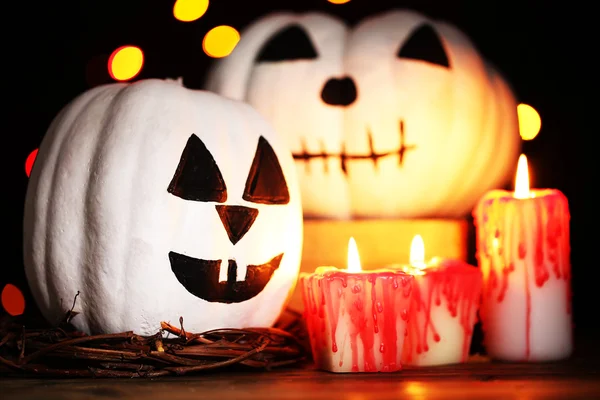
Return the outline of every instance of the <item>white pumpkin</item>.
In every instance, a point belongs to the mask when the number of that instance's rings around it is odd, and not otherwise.
[[[242,32],[240,41],[229,57],[218,60],[209,72],[205,88],[226,96],[248,102],[272,122],[277,131],[285,136],[297,162],[305,218],[372,218],[465,217],[484,192],[508,182],[518,156],[521,140],[518,132],[517,105],[510,88],[496,70],[482,59],[468,37],[453,26],[411,11],[397,10],[370,17],[351,29],[338,19],[318,13],[297,14],[277,13],[258,20]]]
[[[27,277],[34,297],[42,313],[49,321],[57,322],[64,318],[78,292],[73,323],[78,329],[90,333],[131,331],[147,335],[158,332],[161,320],[178,324],[181,315],[185,329],[196,332],[227,327],[269,326],[276,320],[296,283],[302,245],[302,212],[294,162],[289,151],[267,122],[248,105],[207,92],[190,90],[175,82],[151,79],[131,84],[116,83],[95,88],[80,95],[56,117],[43,140],[29,181],[24,216],[24,258]]]

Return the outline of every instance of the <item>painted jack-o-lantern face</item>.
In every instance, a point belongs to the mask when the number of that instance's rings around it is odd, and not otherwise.
[[[169,257],[173,272],[181,284],[192,294],[208,302],[237,303],[251,299],[263,290],[280,264],[284,254],[280,253],[265,263],[258,265],[247,265],[245,274],[239,279],[237,262],[234,258],[227,261],[226,269],[221,260],[209,260],[199,259],[171,251]],[[226,184],[217,164],[209,151],[199,137],[193,134],[188,140],[175,174],[168,188],[168,192],[183,199],[192,201],[225,203],[228,197]],[[288,204],[290,200],[286,179],[273,149],[264,137],[260,136],[255,156],[251,166],[242,197],[247,202],[266,204]],[[222,222],[230,242],[235,245],[246,235],[259,215],[259,209],[237,205],[215,205],[216,212]],[[226,279],[219,278],[226,271]]]
[[[43,314],[51,321],[61,321],[78,291],[73,324],[83,332],[118,332],[131,330],[143,334],[153,334],[159,331],[161,321],[176,321],[183,316],[187,330],[196,331],[227,327],[268,326],[275,321],[296,283],[302,245],[302,211],[292,155],[267,122],[248,105],[206,92],[188,90],[175,83],[156,80],[145,80],[131,84],[114,84],[95,88],[79,96],[57,116],[40,146],[27,191],[24,224],[24,253],[26,272],[33,294]]]
[[[476,201],[484,192],[505,182],[511,175],[520,144],[515,100],[508,85],[479,55],[467,37],[452,26],[410,11],[393,11],[367,19],[351,30],[337,19],[321,14],[276,14],[261,19],[242,32],[241,40],[231,55],[216,62],[208,77],[207,88],[226,96],[247,101],[272,122],[276,129],[285,136],[297,162],[305,216],[333,218],[364,217],[455,217],[467,215]]]

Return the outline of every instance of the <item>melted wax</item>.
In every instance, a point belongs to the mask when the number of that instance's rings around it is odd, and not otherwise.
[[[443,260],[439,265],[432,268],[427,268],[425,275],[417,275],[413,289],[413,296],[408,317],[409,323],[407,329],[404,347],[403,361],[408,364],[414,363],[417,356],[430,350],[430,337],[435,343],[444,340],[443,332],[433,319],[431,313],[434,307],[444,306],[452,318],[456,318],[463,331],[462,352],[461,359],[455,362],[465,362],[468,356],[474,326],[476,322],[476,314],[479,305],[482,286],[482,278],[480,270],[475,267],[459,261],[449,260]]]
[[[377,271],[354,273],[333,269],[323,273],[316,273],[302,277],[305,315],[315,363],[324,369],[343,370],[345,358],[343,353],[350,348],[351,372],[393,372],[401,369],[401,353],[413,285],[413,277],[400,271]],[[341,324],[346,324],[343,330],[347,333],[340,344],[336,337]],[[335,361],[340,368],[328,368]],[[363,362],[359,364],[359,349]]]
[[[559,190],[545,189],[543,190],[531,190],[532,197],[525,199],[516,199],[511,192],[497,190],[489,192],[479,203],[474,212],[474,221],[477,228],[477,257],[484,273],[484,303],[493,301],[502,302],[509,288],[509,275],[515,271],[515,261],[524,259],[529,255],[533,255],[533,262],[524,269],[526,308],[526,342],[525,359],[530,357],[531,303],[531,284],[541,288],[550,279],[566,280],[567,299],[567,313],[571,313],[569,224],[570,216],[567,198]],[[485,330],[485,315],[482,313],[483,326]]]

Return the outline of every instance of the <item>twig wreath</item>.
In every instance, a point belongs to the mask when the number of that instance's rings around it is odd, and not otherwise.
[[[76,294],[72,309],[67,312],[63,324],[54,328],[28,329],[14,317],[5,318],[0,324],[0,375],[11,375],[62,377],[97,377],[116,378],[153,377],[181,375],[239,365],[255,369],[270,369],[297,363],[306,359],[308,353],[305,344],[305,330],[301,315],[287,308],[273,328],[219,329],[199,333],[185,331],[183,317],[179,317],[179,327],[166,322],[161,322],[161,329],[153,336],[143,336],[128,332],[111,334],[89,335],[74,329],[70,322],[75,314],[73,310],[77,296]]]

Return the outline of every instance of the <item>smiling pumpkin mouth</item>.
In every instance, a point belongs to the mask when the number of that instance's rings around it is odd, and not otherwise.
[[[260,293],[269,282],[273,274],[279,267],[284,253],[279,254],[264,264],[256,265],[248,265],[245,280],[241,281],[236,281],[237,271],[237,264],[235,260],[228,260],[227,281],[219,282],[219,273],[222,260],[202,260],[171,251],[169,255],[172,270],[178,280],[185,288],[189,292],[195,296],[209,302],[228,303],[239,303],[251,299]]]
[[[399,166],[403,165],[405,154],[408,150],[414,150],[417,146],[413,144],[406,144],[403,119],[399,123],[400,145],[398,149],[379,153],[375,151],[373,143],[373,137],[369,128],[367,132],[369,147],[369,153],[363,154],[348,154],[345,150],[345,146],[342,142],[342,148],[340,153],[328,153],[324,148],[323,143],[321,146],[323,150],[318,153],[309,153],[306,149],[305,143],[302,141],[302,151],[299,153],[293,153],[293,158],[298,161],[304,162],[308,170],[308,161],[315,159],[321,159],[326,160],[331,158],[340,160],[340,167],[344,174],[348,175],[347,166],[348,162],[352,160],[371,160],[376,167],[379,159],[386,157],[398,155],[399,161]],[[325,172],[328,172],[328,164],[324,163]]]

